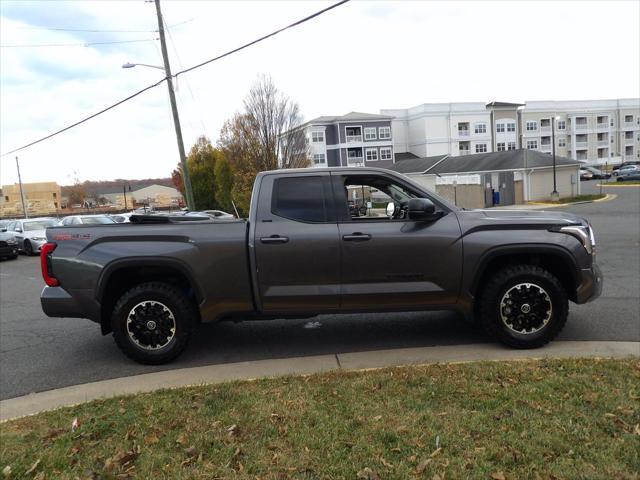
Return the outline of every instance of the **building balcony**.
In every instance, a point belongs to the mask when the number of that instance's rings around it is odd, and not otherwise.
[[[458,136],[461,137],[469,137],[470,135],[470,131],[468,130],[458,130]]]
[[[540,149],[544,152],[550,152],[552,149],[552,145],[550,144],[541,144]]]
[[[361,135],[347,135],[346,138],[346,142],[349,143],[358,143],[363,141],[363,136]]]
[[[588,129],[588,125],[587,123],[583,123],[581,124],[574,124],[574,130],[586,130]]]
[[[471,153],[470,149],[462,149],[460,150],[459,151],[459,155],[462,156],[471,154]]]
[[[633,145],[634,143],[634,137],[625,137],[624,140],[624,144],[627,145]]]
[[[551,127],[549,126],[540,126],[539,130],[540,130],[541,133],[551,133]]]
[[[626,128],[635,128],[637,126],[633,121],[629,122],[627,122],[625,121],[623,125],[625,129]]]
[[[608,122],[606,123],[598,123],[596,126],[598,130],[608,130],[610,127]]]
[[[363,156],[353,157],[349,156],[347,160],[349,165],[362,164],[364,164],[364,158]]]
[[[588,143],[587,141],[577,141],[575,142],[574,142],[576,149],[581,148],[586,148]]]
[[[600,147],[608,147],[609,145],[609,141],[607,140],[598,140],[597,145]]]
[[[625,161],[637,161],[638,159],[635,155],[631,154],[626,154],[623,156]]]

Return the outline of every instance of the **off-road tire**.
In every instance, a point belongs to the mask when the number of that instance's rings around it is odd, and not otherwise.
[[[179,289],[169,284],[160,282],[149,282],[137,285],[124,293],[117,301],[112,312],[111,325],[115,342],[121,351],[132,360],[143,364],[156,365],[169,362],[181,354],[186,347],[196,323],[197,316],[195,304]],[[127,329],[127,317],[135,306],[145,301],[159,302],[167,307],[172,313],[175,324],[175,332],[172,339],[164,346],[156,350],[148,350],[138,345],[131,337]]]
[[[549,342],[557,336],[563,328],[567,320],[568,312],[568,300],[567,293],[558,279],[552,274],[539,266],[523,264],[507,267],[495,273],[484,287],[479,298],[479,318],[481,326],[490,336],[511,347],[521,349],[529,349],[541,347]],[[548,323],[535,333],[518,333],[507,327],[502,320],[500,313],[500,301],[509,289],[521,283],[528,283],[539,285],[548,293],[552,306],[552,313]]]

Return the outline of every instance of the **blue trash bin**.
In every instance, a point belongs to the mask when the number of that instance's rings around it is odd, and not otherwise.
[[[500,192],[498,191],[493,191],[493,205],[499,205],[500,203]]]

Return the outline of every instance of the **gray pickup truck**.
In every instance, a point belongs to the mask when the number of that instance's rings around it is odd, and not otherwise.
[[[459,209],[401,174],[367,167],[268,171],[256,176],[248,220],[204,220],[192,217],[133,216],[130,224],[57,227],[47,229],[47,242],[41,252],[42,273],[47,285],[41,293],[42,308],[49,317],[85,317],[100,324],[103,335],[112,332],[118,347],[131,358],[141,363],[158,364],[172,360],[183,351],[198,323],[231,320],[307,317],[327,313],[415,311],[450,308],[478,321],[492,337],[514,348],[536,348],[556,337],[568,318],[568,300],[581,304],[599,297],[603,281],[595,260],[593,228],[584,219],[564,212]],[[357,197],[366,210],[349,208]]]

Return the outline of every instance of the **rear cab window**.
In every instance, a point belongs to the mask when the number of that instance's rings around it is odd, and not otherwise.
[[[332,201],[331,187],[327,176],[307,176],[289,177],[285,176],[274,180],[272,192],[271,213],[280,217],[301,222],[319,223],[331,222],[332,210],[329,206]]]

